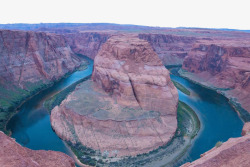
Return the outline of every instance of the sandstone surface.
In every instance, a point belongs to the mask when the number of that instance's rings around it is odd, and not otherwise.
[[[250,122],[246,122],[243,127],[242,133],[242,137],[243,136],[250,134]]]
[[[189,78],[205,85],[216,89],[226,95],[228,98],[241,104],[242,107],[249,112],[250,112],[250,53],[250,46],[248,41],[234,41],[216,40],[218,41],[203,42],[197,43],[188,54],[184,61],[183,65],[183,69],[191,73],[185,75]]]
[[[92,59],[94,59],[99,50],[103,43],[105,43],[107,40],[111,35],[110,33],[94,32],[82,32],[77,33],[72,33],[64,34],[64,36],[67,42],[71,48],[75,53],[80,54],[87,56]]]
[[[36,93],[40,89],[46,85],[58,79],[62,78],[66,74],[76,69],[76,67],[80,66],[81,60],[72,51],[63,36],[41,32],[23,31],[0,30],[0,103],[0,110],[6,111],[11,107],[17,105],[26,98],[32,94]]]
[[[41,81],[58,79],[67,73],[74,70],[79,65],[79,58],[76,57],[62,36],[57,35],[53,34],[47,34],[42,32],[20,31],[1,30],[0,33],[0,79],[1,83],[8,83],[15,84],[25,89],[25,82],[31,82],[33,83]]]
[[[114,157],[133,156],[151,151],[168,142],[174,136],[177,126],[177,121],[176,117],[178,98],[178,93],[170,79],[169,72],[163,65],[157,55],[146,41],[139,39],[135,36],[120,35],[109,38],[95,57],[94,65],[94,69],[92,77],[93,81],[87,81],[77,86],[76,90],[69,95],[61,104],[53,109],[51,115],[51,123],[53,128],[58,135],[65,140],[72,142],[74,144],[79,143],[100,152],[102,156]]]
[[[140,39],[143,39],[148,41],[154,50],[162,61],[164,65],[182,65],[184,59],[187,55],[187,53],[191,50],[192,46],[198,39],[194,37],[184,36],[171,35],[159,34],[150,33],[146,34],[140,34],[138,35]]]
[[[248,123],[246,124],[245,124],[242,132],[243,136],[243,137],[234,138],[230,138],[228,141],[224,142],[221,146],[215,147],[201,155],[201,158],[191,163],[187,163],[181,166],[182,167],[237,167],[235,166],[242,167],[249,167],[250,161],[250,134],[249,136],[250,131],[249,127],[249,123]]]
[[[2,132],[0,130],[0,166],[5,167],[56,167],[60,166],[61,167],[74,167],[75,165],[73,159],[65,154],[60,152],[52,151],[36,150],[31,150],[22,146],[15,142],[15,140],[7,136]]]

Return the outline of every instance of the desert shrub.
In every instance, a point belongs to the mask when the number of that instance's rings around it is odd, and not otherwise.
[[[218,141],[215,146],[216,147],[218,148],[219,147],[224,143],[220,141]]]

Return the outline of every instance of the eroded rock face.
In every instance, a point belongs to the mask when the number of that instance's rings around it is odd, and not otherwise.
[[[138,34],[139,38],[142,39],[147,40],[162,61],[164,65],[180,65],[182,64],[184,59],[187,55],[187,53],[191,50],[192,46],[197,40],[195,37],[181,36],[172,35],[156,34]]]
[[[237,166],[244,167],[248,167],[250,163],[250,146],[249,123],[244,124],[243,132],[242,130],[243,137],[233,138],[231,138],[220,146],[219,147],[215,147],[201,155],[201,158],[191,163],[187,163],[181,166],[182,167],[233,167]]]
[[[7,136],[2,132],[0,130],[0,166],[5,167],[49,167],[47,166],[54,167],[75,167],[75,165],[73,159],[65,154],[60,152],[52,151],[36,150],[31,150],[22,146],[15,142],[15,140]]]
[[[246,122],[243,127],[242,134],[242,136],[249,135],[250,133],[250,122]]]
[[[107,39],[112,35],[108,33],[94,32],[86,32],[82,33],[76,33],[64,34],[65,38],[67,42],[70,46],[72,50],[76,53],[81,54],[87,56],[92,59],[94,59],[99,50],[103,43],[104,43],[108,40]]]
[[[169,73],[162,64],[159,58],[146,41],[141,40],[134,36],[113,36],[103,46],[95,58],[93,75],[92,76],[93,81],[87,81],[78,85],[75,91],[70,94],[60,105],[52,110],[51,117],[51,124],[56,133],[62,138],[73,143],[79,143],[95,150],[99,150],[102,156],[115,157],[133,156],[151,151],[167,143],[174,136],[177,126],[177,121],[176,117],[178,97],[177,91],[170,79]]]
[[[188,77],[210,87],[212,87],[218,90],[223,92],[228,98],[233,100],[239,102],[244,109],[250,112],[250,71],[250,49],[249,45],[244,46],[244,44],[239,42],[235,43],[232,41],[214,41],[211,43],[202,43],[196,44],[188,54],[184,61],[183,65],[183,69],[187,70],[187,71],[192,73],[192,75],[188,75]]]
[[[25,88],[25,84],[29,82],[33,83],[58,79],[63,76],[67,73],[73,70],[80,65],[79,60],[73,53],[68,45],[62,36],[43,33],[42,32],[20,31],[0,30],[0,83],[9,83],[14,84],[22,88]]]
[[[176,89],[170,79],[168,70],[163,65],[157,55],[152,49],[148,42],[139,39],[135,37],[117,36],[109,39],[103,46],[96,57],[94,62],[93,81],[113,97],[117,99],[118,103],[141,108],[145,110],[151,110],[163,112],[163,113],[176,115],[176,107],[178,99],[178,94]]]

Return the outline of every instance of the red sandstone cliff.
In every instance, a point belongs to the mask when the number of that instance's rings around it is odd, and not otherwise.
[[[250,163],[250,142],[249,127],[250,123],[246,123],[243,129],[245,132],[245,136],[236,138],[231,138],[220,146],[212,148],[212,149],[201,155],[201,158],[191,163],[187,163],[181,166],[182,167],[249,167]]]
[[[169,72],[162,64],[156,53],[152,49],[149,43],[134,36],[122,35],[110,37],[103,45],[95,58],[93,75],[92,76],[93,81],[87,81],[80,84],[77,87],[61,104],[53,109],[51,113],[51,123],[53,128],[58,135],[65,140],[70,141],[74,144],[79,143],[95,150],[100,150],[101,154],[110,157],[115,157],[134,156],[154,150],[170,141],[175,133],[177,126],[177,121],[176,117],[178,98],[178,93],[170,79]]]
[[[184,73],[186,76],[207,86],[217,89],[225,94],[228,98],[240,103],[243,108],[249,112],[250,112],[250,54],[250,45],[244,43],[239,41],[212,41],[212,43],[205,42],[194,45],[192,49],[188,54],[184,61],[183,65],[183,69],[191,73]]]
[[[21,31],[0,30],[0,101],[0,111],[4,111],[10,110],[11,107],[18,105],[26,98],[39,90],[52,81],[59,79],[68,73],[76,69],[76,67],[80,66],[81,60],[72,51],[63,36],[41,32]],[[5,122],[8,118],[2,120]]]
[[[176,115],[176,106],[178,99],[178,95],[176,89],[170,79],[168,70],[163,65],[157,54],[152,49],[148,42],[132,36],[127,36],[115,36],[109,39],[102,47],[95,59],[94,65],[94,69],[92,77],[94,82],[98,84],[104,90],[109,93],[122,104],[140,107],[145,110],[150,110],[161,111]]]
[[[58,35],[34,32],[17,31],[1,30],[0,33],[0,83],[9,83],[17,85],[24,88],[26,82],[31,82],[33,83],[41,81],[52,80],[58,79],[63,76],[67,73],[74,70],[78,66],[80,65],[79,60],[73,53],[63,37]]]
[[[87,56],[92,59],[94,59],[102,44],[106,42],[106,40],[112,35],[108,33],[96,32],[84,32],[82,33],[74,33],[64,34],[65,38],[67,42],[75,53],[80,54]]]
[[[192,45],[198,40],[194,37],[182,36],[173,35],[157,34],[139,34],[139,38],[142,39],[147,40],[153,48],[154,50],[162,61],[164,65],[181,65],[185,57],[192,47]]]
[[[54,151],[35,150],[31,150],[22,146],[15,142],[15,140],[7,136],[2,132],[0,130],[0,166],[3,167],[60,167],[74,167],[75,165],[73,159],[63,153]]]

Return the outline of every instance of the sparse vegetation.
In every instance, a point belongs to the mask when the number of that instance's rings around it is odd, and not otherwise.
[[[180,90],[182,92],[187,95],[190,95],[190,91],[181,84],[176,81],[172,80],[172,81],[176,88]]]
[[[1,84],[0,87],[0,98],[1,96],[0,103],[0,130],[7,134],[11,133],[10,132],[6,130],[6,125],[8,121],[12,116],[15,112],[15,108],[16,108],[26,99],[30,97],[36,93],[37,92],[48,87],[51,83],[47,82],[46,84],[41,81],[35,83],[27,82],[24,85],[25,89],[22,89],[14,85],[10,84],[4,84],[6,85]]]
[[[216,148],[220,147],[223,143],[224,142],[218,141],[215,146]]]
[[[195,112],[188,105],[183,102],[179,101],[177,115],[178,127],[174,137],[173,136],[172,140],[165,145],[161,146],[157,149],[153,150],[147,153],[140,154],[135,157],[126,157],[118,161],[111,162],[108,157],[106,158],[98,151],[93,150],[84,146],[79,143],[75,144],[75,145],[69,142],[68,141],[68,145],[72,148],[71,149],[82,163],[92,166],[142,166],[153,161],[158,158],[162,155],[164,156],[173,154],[174,149],[182,149],[181,145],[185,144],[184,137],[189,137],[190,139],[194,138],[197,134],[200,128],[200,122]],[[183,153],[189,148],[190,144],[184,147]]]
[[[44,102],[44,106],[50,113],[51,111],[55,106],[60,105],[61,102],[73,91],[78,84],[84,81],[89,79],[90,77],[89,75],[88,77],[81,79],[73,84],[69,86],[60,92],[50,98]]]
[[[16,110],[16,109],[19,105],[30,97],[39,92],[51,86],[56,82],[60,80],[58,80],[53,82],[51,81],[45,80],[47,81],[39,81],[34,83],[30,82],[27,82],[23,84],[23,89],[17,86],[12,83],[7,83],[1,84],[0,82],[0,130],[4,132],[5,134],[9,134],[10,132],[6,129],[6,125],[11,117],[15,114]],[[81,66],[77,69],[75,70],[82,70],[86,69],[89,62],[86,60],[82,60],[82,62]],[[61,79],[68,77],[72,72],[72,71],[64,75]],[[84,55],[83,58],[81,59],[84,59]]]

